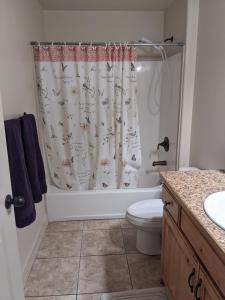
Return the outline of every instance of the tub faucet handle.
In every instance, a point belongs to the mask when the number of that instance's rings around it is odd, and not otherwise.
[[[166,152],[170,151],[169,150],[169,138],[167,137],[165,137],[163,141],[157,145],[157,149],[158,151],[160,146],[163,147]]]

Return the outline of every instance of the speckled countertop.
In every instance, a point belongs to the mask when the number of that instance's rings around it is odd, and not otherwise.
[[[225,259],[225,231],[211,221],[204,211],[203,204],[205,199],[211,194],[216,192],[225,190],[225,173],[217,171],[209,170],[200,170],[196,171],[169,171],[160,173],[162,182],[164,183],[179,201],[181,205],[189,214],[193,218],[198,222],[202,230],[206,232],[208,237],[211,239],[211,244],[215,242],[215,248],[217,245],[220,251],[221,249],[223,254],[223,259]],[[225,217],[225,211],[224,214]]]

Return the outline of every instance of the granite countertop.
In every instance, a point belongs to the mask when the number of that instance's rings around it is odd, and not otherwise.
[[[211,194],[220,191],[225,191],[225,174],[219,171],[209,170],[197,170],[193,171],[168,171],[160,173],[162,182],[164,183],[179,201],[182,207],[187,211],[189,215],[197,221],[201,227],[207,234],[207,235],[215,245],[219,247],[219,250],[222,250],[225,260],[225,230],[222,229],[210,220],[206,214],[203,207],[204,200]],[[225,211],[224,214],[225,217]]]

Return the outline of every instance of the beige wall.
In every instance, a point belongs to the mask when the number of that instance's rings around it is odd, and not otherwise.
[[[172,5],[168,7],[169,8],[165,10],[164,31],[164,37],[167,38],[173,35],[176,42],[177,41],[185,41],[186,37],[186,30],[187,10],[187,1],[189,0],[175,0]]]
[[[2,0],[0,10],[0,57],[1,61],[0,76],[0,88],[2,95],[4,114],[5,119],[15,116],[19,116],[25,111],[36,115],[35,94],[35,90],[33,76],[33,62],[31,50],[28,42],[35,39],[39,40],[43,38],[42,23],[42,15],[38,1],[34,0]],[[34,248],[40,233],[43,229],[47,221],[45,210],[44,201],[36,206],[37,212],[37,220],[30,226],[23,229],[18,229],[18,239],[22,266],[25,276],[29,268],[33,253]]]
[[[164,12],[134,12],[122,11],[124,12],[116,11],[57,11],[44,11],[44,20],[45,40],[75,41],[124,41],[137,40],[144,36],[154,41],[160,41],[163,37]]]
[[[200,0],[200,9],[199,26],[198,39],[197,60],[196,73],[195,94],[193,114],[192,134],[191,145],[191,163],[201,168],[225,168],[225,80],[225,40],[224,36],[225,20],[225,0]]]

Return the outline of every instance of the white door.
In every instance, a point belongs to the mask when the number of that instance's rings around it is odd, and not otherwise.
[[[24,300],[24,295],[22,279],[22,275],[19,257],[17,237],[14,213],[13,205],[10,210],[6,210],[5,205],[5,198],[7,194],[11,195],[11,185],[10,180],[8,160],[5,136],[3,112],[2,108],[1,95],[0,98],[0,300]]]

